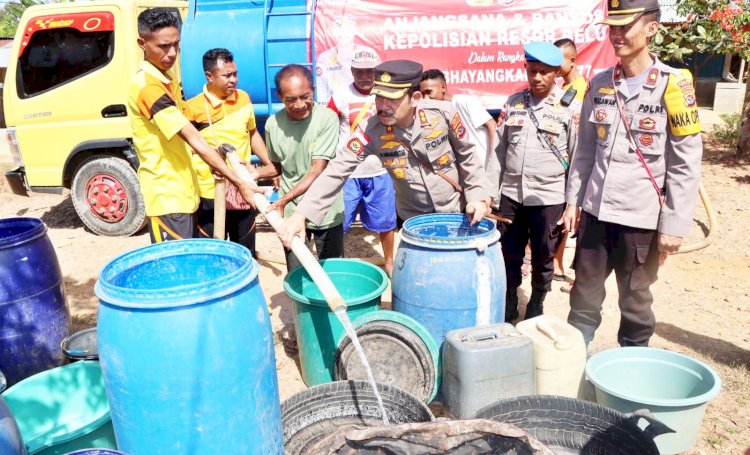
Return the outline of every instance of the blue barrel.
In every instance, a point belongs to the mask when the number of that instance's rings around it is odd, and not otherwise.
[[[9,218],[0,220],[0,368],[5,374],[9,386],[36,373],[61,365],[66,359],[60,349],[60,342],[70,334],[70,314],[65,300],[63,279],[55,251],[46,233],[47,229],[41,220],[34,218]]]
[[[258,266],[247,249],[235,243],[208,239],[194,239],[150,245],[119,256],[105,266],[94,289],[100,301],[98,317],[98,349],[119,450],[132,454],[207,454],[211,453],[278,454],[283,451],[279,397],[272,332],[267,306],[258,281]]]
[[[486,219],[471,227],[466,216],[458,213],[417,215],[406,221],[400,233],[401,241],[397,251],[392,281],[393,309],[412,317],[426,327],[438,345],[442,346],[446,332],[451,330],[503,322],[506,285],[506,277],[501,247],[498,241],[500,236],[493,221]]]

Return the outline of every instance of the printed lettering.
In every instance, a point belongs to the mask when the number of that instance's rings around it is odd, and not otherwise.
[[[616,105],[616,102],[614,98],[606,97],[601,97],[595,96],[594,99],[594,103],[596,104],[614,106]]]
[[[642,113],[655,114],[662,114],[666,111],[665,110],[664,106],[659,105],[655,105],[639,104],[638,108],[638,112]]]
[[[434,149],[441,145],[443,143],[447,141],[449,135],[445,135],[435,140],[426,142],[425,144],[427,150]]]

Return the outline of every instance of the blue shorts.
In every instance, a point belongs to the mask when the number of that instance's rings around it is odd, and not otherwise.
[[[388,232],[396,229],[395,194],[391,178],[387,173],[376,177],[358,178],[349,178],[344,185],[344,198],[345,210],[344,233],[348,232],[358,212],[363,226],[371,232]]]

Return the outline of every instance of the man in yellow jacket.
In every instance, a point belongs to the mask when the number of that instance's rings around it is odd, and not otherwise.
[[[225,143],[235,147],[242,162],[247,163],[249,171],[255,178],[275,176],[276,172],[268,157],[266,146],[256,128],[253,106],[247,92],[237,89],[238,71],[232,53],[226,49],[218,48],[207,51],[203,56],[203,66],[207,80],[202,93],[188,100],[184,114],[213,148]],[[213,238],[214,199],[215,181],[210,168],[199,155],[193,155],[193,165],[197,173],[200,199],[200,205],[196,219],[200,237]],[[246,247],[255,253],[255,224],[256,212],[248,207],[233,207],[229,204],[226,214],[226,228],[229,239]],[[264,166],[256,170],[249,164],[253,153],[258,156]]]

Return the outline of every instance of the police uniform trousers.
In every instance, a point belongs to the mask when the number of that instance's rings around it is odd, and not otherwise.
[[[526,206],[505,196],[501,196],[500,205],[500,215],[513,221],[510,225],[499,226],[500,230],[504,232],[501,238],[502,247],[505,264],[508,290],[512,291],[520,286],[522,281],[522,268],[526,245],[530,242],[531,248],[531,262],[532,266],[531,279],[532,289],[544,292],[550,292],[554,272],[553,259],[559,245],[562,240],[563,226],[556,223],[561,219],[566,204],[531,206]]]
[[[577,244],[574,261],[576,275],[570,296],[570,311],[567,321],[582,332],[588,346],[602,320],[601,311],[605,295],[605,280],[614,269],[618,288],[621,317],[617,340],[621,346],[646,346],[655,329],[655,318],[651,308],[653,297],[649,287],[656,281],[659,263],[657,231],[626,226],[602,221],[582,210],[577,235]]]

